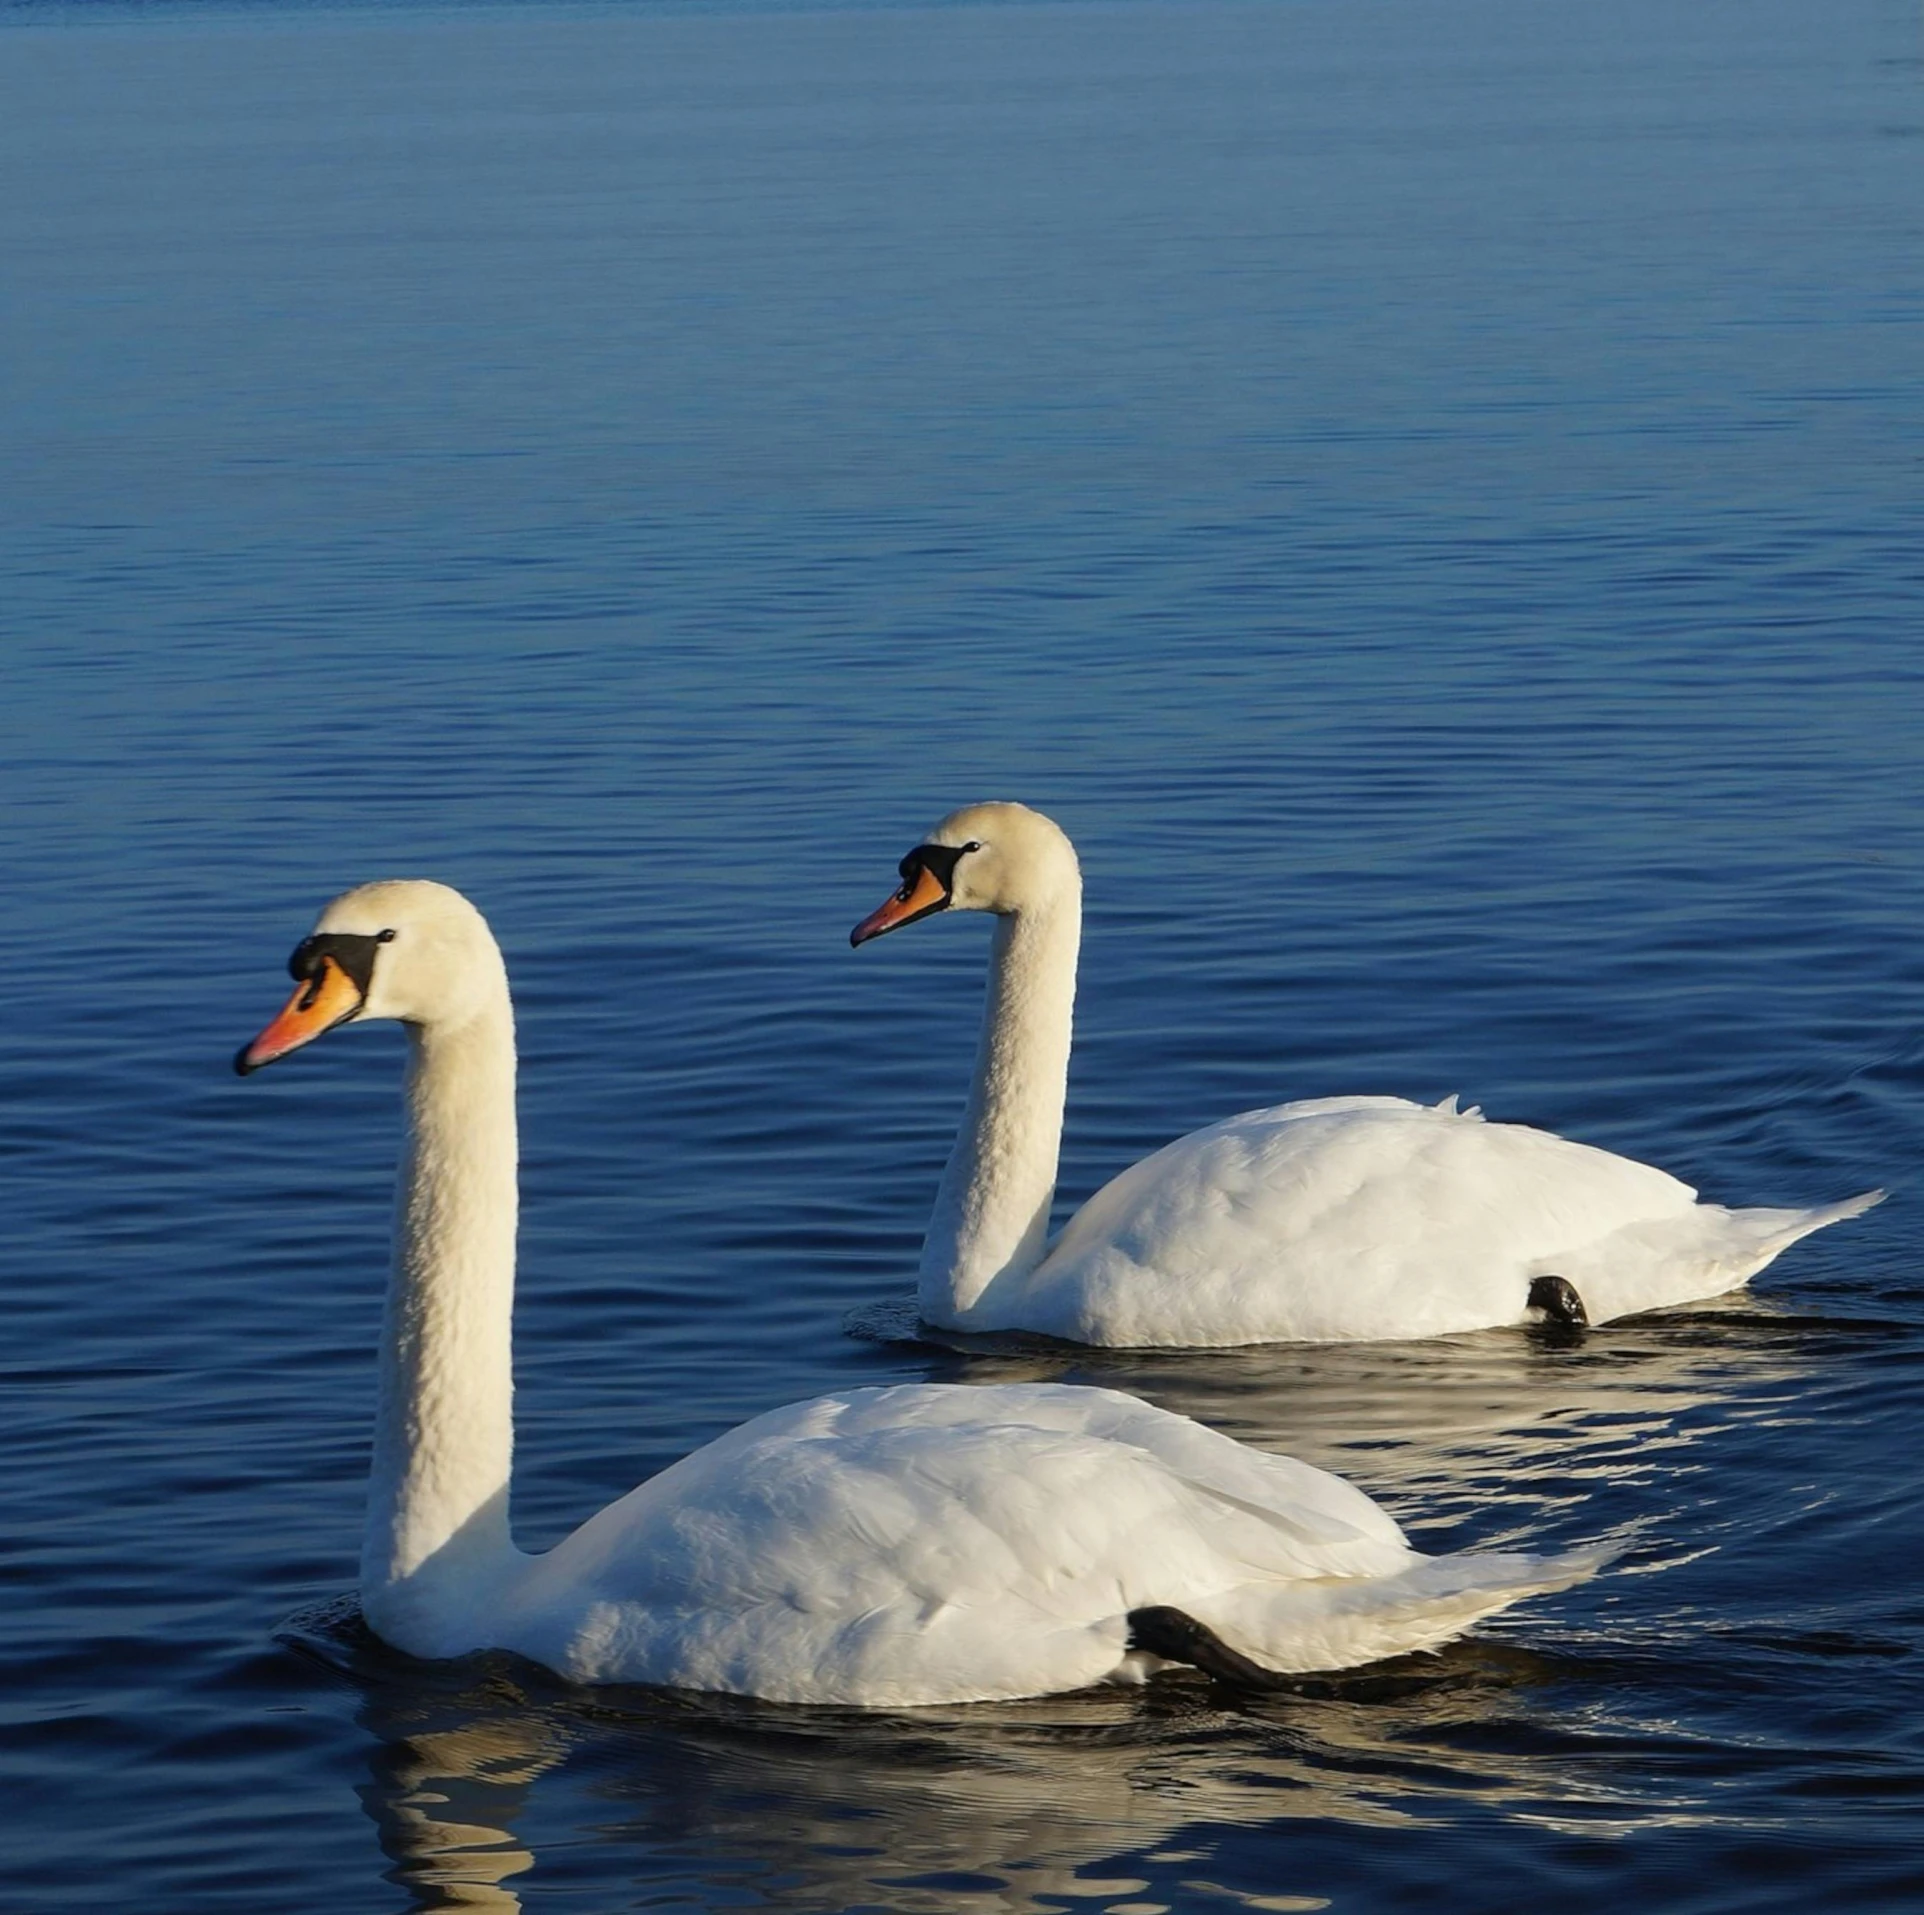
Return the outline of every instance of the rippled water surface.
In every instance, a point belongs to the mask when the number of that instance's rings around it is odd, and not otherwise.
[[[4,629],[0,1117],[2,1903],[24,1910],[924,1910],[1904,1909],[1924,1906],[1924,1194],[1924,656],[1918,626],[1924,427],[1924,45],[1910,0],[1599,6],[1297,2],[794,10],[0,6],[0,624]],[[227,1059],[281,1001],[284,955],[335,889],[391,873],[441,876],[483,904],[510,955],[525,1056],[518,1528],[532,1545],[747,1414],[835,1384],[1046,1375],[1111,1383],[1353,1475],[1428,1543],[1615,1541],[1620,1572],[1507,1616],[1445,1654],[1245,1700],[1177,1675],[1141,1691],[872,1719],[642,1693],[572,1693],[524,1665],[412,1666],[364,1638],[351,1607],[397,1116],[398,1037],[356,1031],[243,1086]],[[1176,1132],[1252,1103],[1345,1090],[1448,1094],[1660,1162],[1724,1199],[1809,1202],[1887,1183],[1891,1203],[1790,1253],[1745,1297],[1589,1334],[1179,1357],[955,1352],[846,1335],[845,1315],[901,1302],[971,1057],[986,929],[942,921],[853,954],[844,938],[936,815],[985,795],[1042,804],[1078,838],[1090,890],[1063,1202]]]

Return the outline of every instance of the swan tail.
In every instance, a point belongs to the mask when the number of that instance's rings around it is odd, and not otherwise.
[[[1755,1267],[1760,1268],[1781,1251],[1806,1236],[1835,1223],[1857,1217],[1885,1200],[1887,1193],[1879,1187],[1832,1204],[1805,1209],[1748,1208],[1730,1212],[1733,1223],[1743,1226],[1762,1259]]]
[[[1708,1267],[1726,1288],[1742,1284],[1772,1262],[1786,1248],[1818,1230],[1859,1215],[1883,1201],[1886,1192],[1876,1188],[1830,1205],[1807,1208],[1750,1207],[1739,1209],[1703,1206],[1706,1219],[1714,1219],[1715,1243],[1709,1246]]]
[[[1792,1244],[1820,1229],[1863,1213],[1884,1199],[1884,1190],[1870,1190],[1830,1205],[1807,1208],[1732,1208],[1699,1202],[1682,1215],[1633,1224],[1577,1252],[1546,1258],[1540,1269],[1568,1279],[1580,1296],[1591,1324],[1722,1294],[1742,1286]]]
[[[1586,1550],[1548,1557],[1508,1551],[1418,1558],[1395,1576],[1244,1585],[1171,1609],[1133,1612],[1132,1646],[1167,1660],[1190,1662],[1225,1679],[1260,1687],[1259,1676],[1285,1676],[1346,1668],[1441,1646],[1482,1619],[1527,1598],[1563,1589],[1590,1577],[1611,1558],[1607,1550]],[[1202,1632],[1188,1643],[1198,1653],[1182,1653],[1184,1638],[1173,1617]]]

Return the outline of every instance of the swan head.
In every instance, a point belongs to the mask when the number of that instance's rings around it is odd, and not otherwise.
[[[297,986],[280,1014],[235,1059],[236,1072],[245,1076],[345,1023],[366,1019],[392,1019],[418,1025],[457,1025],[498,1001],[506,983],[496,942],[480,912],[456,890],[424,879],[364,884],[333,899],[287,962]]]
[[[919,919],[951,908],[1012,916],[1041,906],[1081,884],[1077,858],[1068,836],[1047,816],[1017,802],[993,802],[967,806],[946,817],[899,862],[900,888],[849,934],[854,946]]]

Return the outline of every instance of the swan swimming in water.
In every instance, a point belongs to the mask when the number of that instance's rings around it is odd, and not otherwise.
[[[378,1636],[423,1658],[509,1649],[581,1683],[630,1682],[812,1703],[889,1707],[1035,1695],[1136,1679],[1173,1660],[1254,1685],[1288,1672],[1338,1668],[1436,1645],[1520,1598],[1580,1581],[1597,1556],[1419,1555],[1368,1496],[1327,1472],[1252,1448],[1119,1392],[1057,1385],[912,1385],[848,1390],[766,1413],[683,1459],[598,1513],[544,1556],[522,1554],[510,1537],[511,1321],[516,1209],[515,1045],[506,971],[494,939],[476,908],[446,886],[414,881],[368,884],[333,901],[289,961],[297,985],[284,1010],[234,1061],[244,1076],[351,1020],[399,1019],[409,1033],[408,1112],[362,1562],[362,1609]]]
[[[981,1045],[967,1108],[939,1187],[919,1266],[918,1307],[924,1322],[950,1330],[1035,1332],[1093,1346],[1170,1347],[1414,1338],[1545,1319],[1593,1323],[1736,1289],[1798,1238],[1880,1202],[1881,1190],[1813,1209],[1725,1209],[1657,1168],[1527,1127],[1485,1122],[1478,1111],[1372,1095],[1314,1099],[1244,1113],[1179,1139],[1127,1169],[1092,1196],[1051,1244],[1047,1237],[1064,1111],[1081,912],[1081,875],[1071,841],[1049,817],[1016,803],[985,803],[952,813],[900,861],[900,888],[850,934],[855,945],[950,908],[997,915]]]

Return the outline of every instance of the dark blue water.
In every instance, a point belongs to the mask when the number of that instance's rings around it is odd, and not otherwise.
[[[1924,36],[1911,0],[1599,6],[1296,3],[795,10],[8,6],[0,15],[0,763],[0,1336],[1,1902],[22,1910],[1418,1910],[1896,1910],[1924,1906],[1924,940]],[[880,1720],[641,1694],[572,1694],[525,1666],[413,1667],[359,1638],[350,1611],[397,1114],[398,1038],[355,1032],[242,1086],[226,1060],[280,1002],[284,955],[327,895],[362,878],[423,874],[469,889],[508,949],[525,1048],[518,1526],[534,1545],[735,1420],[826,1386],[917,1377],[1107,1381],[1353,1475],[1433,1545],[1614,1538],[1623,1571],[1505,1618],[1445,1654],[1246,1703],[1181,1676],[1132,1692]],[[855,955],[844,938],[936,815],[989,795],[1044,805],[1079,839],[1090,889],[1064,1200],[1178,1131],[1255,1102],[1349,1090],[1447,1094],[1658,1161],[1729,1201],[1813,1202],[1885,1182],[1891,1203],[1790,1253],[1746,1297],[1557,1344],[1510,1332],[1418,1345],[1173,1357],[969,1357],[845,1337],[847,1311],[902,1296],[972,1054],[985,928],[942,922]]]

